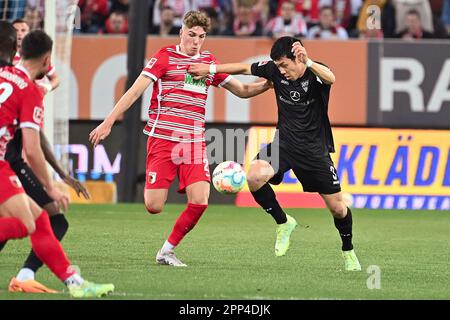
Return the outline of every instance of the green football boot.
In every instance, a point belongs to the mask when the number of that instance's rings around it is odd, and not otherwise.
[[[284,256],[288,250],[289,249],[290,241],[290,235],[297,225],[297,221],[292,217],[286,214],[287,218],[287,222],[283,224],[278,225],[277,230],[276,229],[277,236],[275,246],[275,255],[278,256]]]
[[[74,298],[99,298],[108,295],[114,291],[114,284],[97,284],[86,281],[84,281],[82,285],[72,285],[68,286],[69,291],[70,295]]]
[[[359,271],[361,270],[361,266],[357,257],[353,249],[352,250],[346,251],[342,251],[342,255],[344,259],[344,269],[347,271]]]

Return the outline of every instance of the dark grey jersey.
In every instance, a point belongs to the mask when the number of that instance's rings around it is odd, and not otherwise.
[[[281,147],[285,148],[294,155],[306,156],[310,157],[321,158],[335,151],[330,122],[328,116],[328,103],[330,90],[331,86],[323,83],[310,69],[306,69],[304,75],[295,81],[289,81],[282,75],[273,61],[266,61],[252,64],[251,71],[253,75],[267,79],[273,82],[278,108],[278,119],[277,128],[279,131],[279,142]]]

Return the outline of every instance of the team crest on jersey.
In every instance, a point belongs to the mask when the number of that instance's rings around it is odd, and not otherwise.
[[[159,59],[155,58],[151,58],[147,65],[147,68],[150,69],[152,68],[157,61]]]
[[[14,175],[15,176],[10,176],[9,178],[13,186],[17,188],[21,188],[22,186],[22,185],[18,177]]]
[[[157,174],[156,172],[149,172],[148,176],[149,182],[150,184],[154,184],[156,182],[156,178]]]
[[[306,92],[308,91],[309,81],[310,80],[306,80],[306,81],[301,82],[301,85],[304,91]]]
[[[258,66],[262,66],[267,64],[269,61],[260,61],[258,64]]]
[[[42,108],[38,106],[37,105],[34,109],[33,114],[33,118],[34,122],[39,124],[43,123],[44,113],[44,112]]]

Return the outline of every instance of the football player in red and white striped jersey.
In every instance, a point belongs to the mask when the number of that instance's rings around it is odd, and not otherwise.
[[[210,175],[204,136],[205,111],[208,89],[211,85],[223,87],[239,97],[248,98],[259,94],[270,88],[270,83],[264,82],[244,84],[227,74],[218,73],[199,80],[194,79],[187,71],[191,64],[199,63],[216,64],[218,60],[209,52],[200,50],[210,27],[210,20],[203,12],[191,11],[184,16],[182,28],[180,32],[180,44],[162,48],[150,60],[132,87],[125,93],[105,120],[90,133],[90,140],[95,146],[109,135],[114,122],[141,96],[147,87],[154,83],[149,109],[149,120],[144,130],[148,136],[146,169],[145,204],[148,211],[153,215],[162,211],[168,195],[168,190],[176,175],[179,179],[179,192],[187,194],[188,205],[178,218],[168,239],[158,253],[156,259],[158,263],[175,266],[187,266],[176,258],[173,250],[190,230],[194,227],[208,206],[210,186]]]

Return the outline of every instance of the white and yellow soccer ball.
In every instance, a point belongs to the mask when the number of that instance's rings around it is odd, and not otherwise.
[[[212,177],[212,181],[215,188],[219,193],[226,194],[234,194],[240,191],[244,186],[246,182],[246,176],[244,171],[241,165],[235,162],[231,161],[226,161],[221,163],[214,169]]]

